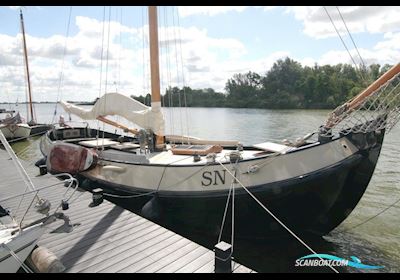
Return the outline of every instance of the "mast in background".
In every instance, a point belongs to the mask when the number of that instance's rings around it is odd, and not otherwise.
[[[33,108],[32,99],[31,87],[30,80],[29,68],[27,51],[25,35],[24,24],[22,11],[20,8],[20,15],[21,29],[23,38],[24,58],[26,69],[26,74],[28,86],[29,101],[30,115],[30,119],[29,123],[33,124],[37,123],[36,122],[34,118]],[[29,115],[28,118],[29,120]]]

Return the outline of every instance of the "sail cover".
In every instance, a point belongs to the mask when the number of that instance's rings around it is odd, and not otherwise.
[[[164,135],[164,118],[161,110],[161,106],[160,102],[156,102],[152,103],[152,107],[149,107],[130,97],[119,93],[107,93],[97,100],[93,107],[89,109],[79,107],[64,101],[60,101],[65,111],[76,115],[85,120],[93,120],[100,116],[113,115],[119,115],[143,128],[152,130],[156,135]]]

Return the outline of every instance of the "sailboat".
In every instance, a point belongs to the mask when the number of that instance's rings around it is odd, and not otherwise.
[[[25,66],[25,70],[27,82],[28,94],[29,99],[28,102],[29,106],[28,117],[29,120],[27,124],[28,124],[31,129],[30,134],[28,135],[34,136],[43,134],[50,129],[51,129],[52,126],[48,124],[38,124],[35,117],[33,106],[32,93],[30,80],[30,76],[28,59],[28,55],[26,42],[24,22],[23,17],[22,11],[20,8],[20,20],[21,28],[23,43],[24,58]]]
[[[2,132],[0,130],[0,142],[4,147],[22,178],[25,184],[21,184],[15,183],[11,191],[9,190],[0,192],[0,273],[16,273],[21,267],[27,272],[33,272],[24,262],[35,247],[39,239],[45,232],[48,225],[58,219],[68,220],[63,213],[57,212],[58,208],[50,215],[51,203],[46,199],[39,197],[39,193],[42,189],[46,189],[56,185],[44,186],[36,189]],[[62,199],[66,205],[75,192],[78,186],[75,179],[68,174],[64,174],[65,178],[64,182],[68,187]],[[34,204],[37,211],[40,215],[39,216],[31,209]],[[73,185],[76,188],[71,192]],[[64,197],[68,193],[69,198]],[[28,206],[24,205],[27,201]],[[25,224],[24,220],[28,220]],[[45,214],[45,217],[40,216]]]
[[[70,172],[85,185],[94,188],[101,187],[106,192],[130,197],[130,203],[140,206],[143,215],[151,219],[162,221],[166,219],[204,233],[219,233],[225,209],[234,209],[235,238],[260,239],[279,237],[288,233],[254,201],[254,196],[288,227],[298,234],[309,233],[325,235],[339,225],[353,210],[365,192],[377,163],[385,134],[397,123],[400,111],[399,88],[400,63],[396,65],[358,95],[332,112],[325,123],[314,131],[295,141],[287,141],[279,143],[267,142],[246,146],[235,140],[211,140],[179,135],[165,135],[160,93],[157,20],[157,7],[148,7],[149,21],[151,72],[151,108],[121,93],[106,93],[89,110],[61,101],[62,105],[67,112],[76,115],[85,120],[96,119],[122,129],[132,136],[125,136],[80,125],[59,125],[42,137],[40,147],[45,158],[48,171],[52,173]],[[136,129],[106,118],[113,115],[121,116],[142,128]]]
[[[21,139],[25,139],[30,136],[31,131],[31,127],[27,124],[23,122],[19,112],[15,112],[15,110],[10,110],[0,109],[0,130],[4,135],[7,140],[11,140],[15,141]]]

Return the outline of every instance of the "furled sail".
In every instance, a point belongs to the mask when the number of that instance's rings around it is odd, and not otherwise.
[[[156,135],[164,135],[164,118],[161,109],[160,102],[156,103],[149,107],[130,97],[119,93],[107,93],[97,100],[93,107],[89,109],[85,109],[74,105],[64,101],[60,101],[65,111],[76,115],[85,120],[93,120],[100,116],[113,115],[118,115],[123,117],[129,121],[136,124],[141,127],[147,129],[151,129]]]

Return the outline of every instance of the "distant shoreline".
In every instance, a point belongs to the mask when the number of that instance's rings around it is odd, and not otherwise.
[[[204,106],[198,105],[200,106],[187,106],[187,108],[214,108],[235,109],[257,109],[278,110],[332,110],[332,108],[266,108],[244,107],[235,107],[217,106],[219,105],[213,106]],[[85,106],[90,105],[94,105],[94,101],[68,101],[68,104],[69,103],[81,106],[81,105]],[[31,102],[34,104],[55,104],[60,102]],[[0,102],[0,105],[7,105],[14,104],[14,105],[17,103],[5,102]],[[165,108],[185,108],[183,105],[182,107],[176,106],[172,107],[168,106],[162,106]],[[25,104],[23,105],[30,104],[27,102],[20,102],[17,104]]]
[[[49,102],[45,101],[47,102],[31,102],[34,104],[55,104],[59,102]],[[16,102],[0,102],[0,104],[16,104]],[[18,104],[29,104],[29,102],[18,102]]]

